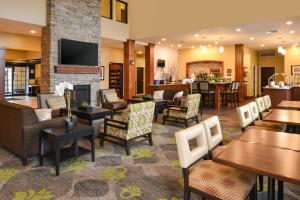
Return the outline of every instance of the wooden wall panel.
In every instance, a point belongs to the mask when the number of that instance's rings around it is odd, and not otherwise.
[[[136,72],[135,68],[135,64],[133,64],[129,61],[133,61],[135,60],[134,47],[135,41],[133,40],[126,40],[128,41],[124,42],[124,70],[123,74],[124,80],[123,79],[124,87],[124,99],[127,100],[131,98],[135,95],[135,80],[136,80],[135,76]]]
[[[145,46],[145,94],[151,94],[152,89],[151,91],[150,85],[154,84],[154,51],[155,45],[153,44],[147,44],[149,45]]]
[[[244,44],[236,44],[235,47],[235,80],[240,82],[240,94],[239,96],[242,101],[246,95],[246,89],[244,83],[244,75],[243,77],[244,67],[243,59],[244,53]]]
[[[6,52],[5,49],[0,47],[0,101],[4,101],[5,99],[5,56]]]

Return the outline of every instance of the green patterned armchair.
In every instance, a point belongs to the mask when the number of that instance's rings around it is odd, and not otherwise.
[[[181,102],[181,106],[172,106],[164,110],[163,117],[163,123],[164,125],[166,121],[171,121],[180,123],[184,123],[188,128],[188,123],[195,121],[199,123],[198,115],[200,102],[201,96],[200,94],[190,94]]]
[[[128,107],[122,114],[122,116],[115,119],[111,119],[105,118],[104,129],[104,133],[101,134],[100,139],[100,143],[102,147],[105,140],[125,147],[127,155],[130,155],[130,146],[137,143],[143,142],[148,140],[151,146],[153,145],[152,138],[152,125],[154,113],[155,104],[152,100],[148,102],[139,103],[127,105]],[[137,139],[139,139],[139,141],[132,142]]]

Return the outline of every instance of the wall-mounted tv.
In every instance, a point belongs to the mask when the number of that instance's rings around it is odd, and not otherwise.
[[[165,60],[161,59],[158,59],[157,63],[157,67],[165,67]]]
[[[71,40],[65,39],[61,39],[60,42],[60,64],[71,65],[79,65],[94,66],[98,66],[98,44],[96,43],[90,43]]]

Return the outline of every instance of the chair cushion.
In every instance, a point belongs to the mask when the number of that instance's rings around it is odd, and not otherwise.
[[[154,91],[154,95],[153,96],[154,100],[162,100],[163,98],[164,90],[157,90],[159,91]]]
[[[237,200],[246,199],[256,181],[256,175],[248,172],[213,162],[210,160],[206,160],[204,161],[198,161],[195,165],[191,167],[189,177],[189,186],[213,196],[219,199]]]
[[[47,98],[47,103],[50,109],[55,110],[62,108],[66,108],[66,101],[64,96],[59,96],[61,97],[57,96],[59,97],[52,97],[48,99]]]
[[[280,132],[285,130],[286,126],[283,124],[277,123],[267,122],[260,120],[258,120],[254,122],[254,125],[260,127],[267,128],[269,130],[278,131]]]
[[[171,117],[186,119],[187,119],[187,114],[186,112],[182,112],[181,113],[180,108],[174,108],[173,106],[172,110],[169,110],[169,115],[167,116]],[[168,113],[167,112],[168,109],[164,109],[163,113],[164,117],[165,115],[166,117]]]
[[[37,118],[39,122],[49,120],[53,119],[52,118],[52,109],[37,109],[33,110],[35,111]]]
[[[109,93],[104,95],[106,100],[106,101],[110,103],[119,101],[119,99],[116,93]]]

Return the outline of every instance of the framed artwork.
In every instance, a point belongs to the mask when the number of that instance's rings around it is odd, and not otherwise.
[[[300,65],[291,65],[291,75],[300,75]]]
[[[100,66],[100,80],[104,80],[104,66]]]

